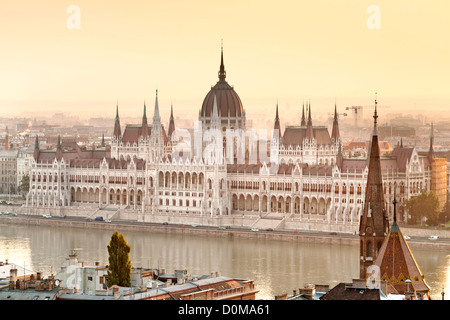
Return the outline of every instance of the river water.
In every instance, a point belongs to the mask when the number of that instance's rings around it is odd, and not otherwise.
[[[359,277],[359,247],[355,245],[324,244],[255,239],[245,239],[237,237],[220,237],[200,235],[119,230],[131,246],[130,259],[134,267],[164,268],[170,274],[176,269],[186,269],[191,274],[207,274],[218,271],[225,276],[252,280],[259,291],[256,299],[274,299],[274,296],[285,293],[292,294],[292,290],[303,287],[306,283],[321,284],[328,284],[332,287],[341,282],[348,282]],[[44,277],[52,273],[58,273],[61,267],[66,265],[66,259],[73,248],[77,250],[79,260],[92,265],[97,261],[101,264],[108,264],[107,246],[112,234],[111,230],[86,229],[45,226],[0,224],[0,262],[5,260],[23,266],[36,272],[41,272]],[[450,299],[450,250],[437,250],[417,248],[412,247],[413,254],[432,290],[431,295],[433,299],[440,299],[443,285],[446,293],[445,300]]]

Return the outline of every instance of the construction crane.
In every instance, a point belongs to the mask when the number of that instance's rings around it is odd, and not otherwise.
[[[362,120],[363,110],[363,108],[374,108],[374,106],[352,106],[350,107],[346,107],[346,110],[352,110],[352,111],[354,118],[354,126],[357,127],[358,127],[358,120]],[[377,108],[390,108],[390,106],[383,106],[377,105]]]
[[[328,120],[333,120],[334,118],[334,113],[328,113]],[[343,116],[345,117],[349,114],[345,113],[337,113],[338,117]]]

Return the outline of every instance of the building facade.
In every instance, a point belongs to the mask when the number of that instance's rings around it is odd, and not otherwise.
[[[227,83],[222,50],[218,81],[207,94],[200,109],[198,119],[190,129],[176,129],[172,110],[167,131],[160,116],[157,91],[151,122],[147,118],[147,108],[144,102],[142,122],[138,124],[128,124],[122,129],[117,105],[111,146],[88,150],[79,147],[76,143],[59,140],[54,150],[40,150],[37,136],[30,172],[30,190],[26,199],[26,206],[32,208],[54,208],[77,207],[108,208],[138,213],[143,215],[170,214],[217,216],[224,215],[253,215],[257,217],[277,216],[285,220],[293,219],[354,226],[357,231],[364,204],[368,171],[368,158],[345,158],[342,151],[336,104],[332,133],[325,127],[313,125],[312,104],[303,105],[303,115],[298,126],[288,126],[281,132],[277,105],[273,131],[266,136],[246,127],[245,109],[233,86]],[[381,157],[380,164],[383,177],[383,191],[386,202],[386,212],[392,219],[393,209],[392,202],[395,191],[399,205],[398,219],[403,222],[408,220],[401,207],[404,200],[419,194],[422,189],[431,190],[432,172],[429,155],[420,155],[416,149],[397,146],[390,155]]]

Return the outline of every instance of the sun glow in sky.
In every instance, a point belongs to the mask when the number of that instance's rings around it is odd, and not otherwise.
[[[81,115],[88,117],[114,116],[117,100],[122,116],[141,116],[144,100],[153,103],[156,89],[158,89],[162,116],[168,116],[171,101],[177,115],[196,119],[203,100],[212,85],[216,83],[220,60],[220,45],[223,38],[225,66],[228,81],[240,96],[249,119],[267,108],[272,112],[278,99],[280,106],[300,107],[303,100],[310,100],[313,107],[332,112],[335,99],[339,105],[373,105],[374,92],[378,92],[379,102],[397,110],[426,109],[442,110],[450,106],[450,39],[449,24],[450,5],[448,0],[435,0],[428,2],[421,0],[344,0],[286,1],[243,0],[213,1],[209,0],[97,1],[78,0],[72,1],[33,1],[17,0],[2,3],[0,13],[0,116],[19,115],[47,111]],[[80,8],[79,29],[68,29],[67,22],[73,15],[66,11],[71,4]],[[370,29],[366,23],[373,15],[366,10],[373,4],[379,8],[379,29]],[[280,117],[288,116],[281,108]]]

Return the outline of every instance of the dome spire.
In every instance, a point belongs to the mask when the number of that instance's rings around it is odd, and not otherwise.
[[[225,81],[226,76],[226,72],[224,67],[223,56],[223,40],[222,38],[221,47],[221,61],[219,73],[219,80],[221,81]]]

